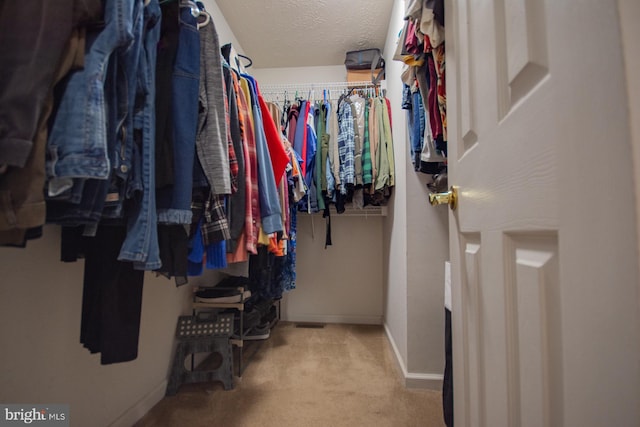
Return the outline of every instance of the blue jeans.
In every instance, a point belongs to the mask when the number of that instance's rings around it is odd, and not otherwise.
[[[424,141],[425,117],[425,113],[424,106],[420,92],[418,91],[412,94],[411,127],[410,142],[411,140],[411,159],[415,169],[418,170],[420,167],[420,155],[423,147]]]
[[[134,141],[134,115],[137,107],[136,99],[144,99],[145,93],[140,93],[139,80],[139,70],[143,48],[146,12],[143,0],[134,0],[134,7],[132,13],[132,32],[134,36],[133,42],[125,48],[117,49],[109,62],[113,62],[114,73],[111,77],[117,82],[114,96],[106,98],[109,112],[113,111],[111,121],[107,125],[114,129],[115,146],[110,153],[111,170],[109,197],[102,215],[107,218],[121,218],[125,215],[123,206],[125,199],[130,198],[135,191],[142,191],[141,181],[133,179],[139,174],[139,160],[134,157],[136,153]]]
[[[172,102],[171,107],[173,126],[173,184],[158,190],[158,222],[168,224],[190,224],[192,215],[191,204],[196,135],[197,131],[200,69],[200,38],[197,27],[197,20],[191,13],[190,7],[180,6],[178,46],[172,80]]]
[[[100,220],[102,211],[108,191],[108,181],[99,179],[87,179],[82,181],[81,185],[77,187],[81,195],[81,200],[79,204],[71,204],[66,201],[51,200],[47,201],[46,219],[47,223],[52,223],[69,226],[93,224],[97,224]]]
[[[160,268],[161,264],[159,252],[155,192],[155,119],[155,80],[157,49],[161,26],[161,14],[158,0],[152,0],[144,9],[144,38],[138,70],[139,93],[146,94],[144,105],[141,110],[135,112],[133,119],[134,155],[134,172],[131,180],[133,189],[141,188],[131,195],[132,208],[128,215],[127,234],[119,254],[118,261],[134,261],[134,269],[153,270]]]

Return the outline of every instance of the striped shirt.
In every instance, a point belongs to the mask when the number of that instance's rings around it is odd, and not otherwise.
[[[260,223],[260,207],[258,201],[258,177],[256,145],[252,122],[247,97],[249,94],[246,80],[239,81],[238,77],[234,72],[234,85],[238,102],[239,115],[241,132],[244,144],[246,148],[245,155],[246,192],[245,221],[246,243],[247,251],[253,254],[257,254],[257,248],[258,234]]]
[[[362,163],[363,171],[363,181],[364,185],[370,185],[373,181],[372,168],[372,164],[370,148],[369,133],[369,104],[367,101],[365,104],[365,111],[364,113],[365,121],[363,141]]]

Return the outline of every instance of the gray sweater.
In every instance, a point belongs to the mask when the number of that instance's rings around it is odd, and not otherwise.
[[[219,40],[212,18],[208,24],[200,28],[201,47],[200,54],[201,73],[200,80],[200,94],[199,98],[200,106],[196,144],[198,158],[211,188],[212,193],[218,195],[231,194],[231,183],[227,137],[227,126],[225,116],[224,89]]]

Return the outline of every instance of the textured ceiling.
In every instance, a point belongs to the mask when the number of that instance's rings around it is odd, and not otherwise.
[[[247,56],[251,57],[255,68],[339,65],[344,63],[345,51],[369,48],[384,48],[393,0],[217,0],[216,2]]]

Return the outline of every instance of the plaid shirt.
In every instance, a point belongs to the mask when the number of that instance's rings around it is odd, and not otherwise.
[[[205,246],[225,240],[227,240],[231,238],[225,211],[225,207],[224,196],[216,195],[211,194],[209,200],[205,203],[204,218],[201,229]]]
[[[258,201],[258,172],[256,146],[255,139],[249,115],[249,104],[244,92],[240,87],[238,76],[233,72],[234,88],[236,93],[241,133],[245,158],[246,199],[245,214],[245,227],[247,251],[257,255],[257,245],[260,220],[260,209]]]
[[[339,129],[337,141],[338,143],[340,167],[340,180],[342,184],[340,190],[342,194],[347,194],[347,184],[354,184],[355,178],[355,167],[354,163],[355,141],[354,122],[352,113],[351,104],[346,100],[341,102],[338,112],[338,121]]]
[[[225,109],[226,135],[227,141],[229,162],[231,185],[231,192],[234,193],[237,191],[237,184],[239,169],[238,163],[234,147],[230,129],[231,128],[230,121],[229,103],[227,95],[227,90],[226,83],[223,78],[223,92]]]
[[[202,233],[204,246],[222,241],[230,239],[230,233],[224,207],[224,196],[215,195],[209,190],[207,199],[203,200],[206,194],[202,191],[194,191],[193,198],[191,206],[193,215],[192,218],[192,227],[190,235],[194,233],[194,227],[200,223],[200,229]]]

